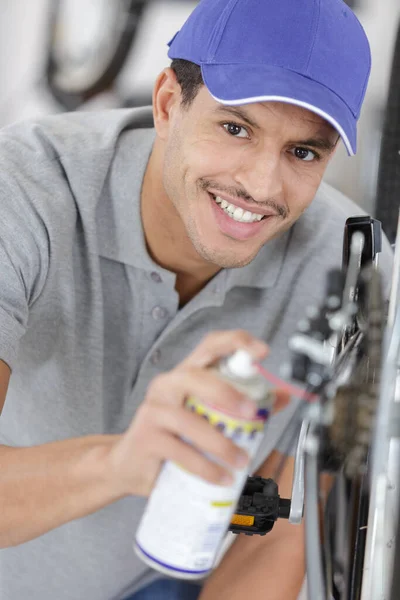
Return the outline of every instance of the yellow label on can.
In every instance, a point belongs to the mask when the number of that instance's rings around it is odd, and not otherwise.
[[[226,436],[236,440],[243,438],[250,440],[255,437],[258,433],[262,433],[264,429],[267,413],[262,417],[257,417],[253,419],[242,419],[228,415],[217,409],[204,404],[191,397],[187,400],[186,407],[207,420],[210,424],[222,432]]]

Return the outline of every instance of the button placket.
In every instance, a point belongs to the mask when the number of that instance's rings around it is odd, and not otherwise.
[[[162,278],[161,277],[158,273],[154,271],[153,273],[152,271],[150,276],[153,282],[157,283],[161,283],[162,282]]]
[[[165,319],[168,315],[168,310],[163,307],[159,306],[155,306],[152,310],[151,312],[153,319],[158,320]]]

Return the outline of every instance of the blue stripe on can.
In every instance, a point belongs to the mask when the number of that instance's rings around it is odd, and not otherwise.
[[[270,409],[259,409],[257,412],[257,417],[260,418],[267,419],[270,411],[268,410]]]
[[[200,575],[206,574],[210,572],[210,569],[202,570],[192,570],[180,569],[172,566],[157,559],[145,551],[140,544],[139,544],[136,539],[136,543],[141,552],[148,558],[159,565],[168,569],[175,572]]]

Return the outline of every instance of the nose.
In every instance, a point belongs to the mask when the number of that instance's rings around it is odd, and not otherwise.
[[[245,157],[242,155],[241,160],[236,169],[235,179],[238,184],[246,190],[249,195],[257,202],[262,203],[268,200],[274,200],[278,202],[282,200],[284,187],[280,153],[270,150],[256,155],[250,154]]]

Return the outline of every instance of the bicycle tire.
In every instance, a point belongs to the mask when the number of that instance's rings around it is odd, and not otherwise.
[[[118,42],[113,53],[103,71],[96,80],[78,91],[72,91],[60,87],[56,82],[56,75],[58,67],[55,57],[52,51],[52,41],[56,35],[57,9],[53,13],[50,24],[50,39],[47,63],[46,68],[46,76],[47,84],[56,101],[69,111],[76,110],[84,102],[92,98],[98,94],[108,89],[113,83],[117,77],[125,63],[127,57],[133,44],[140,20],[146,4],[146,0],[128,0],[126,9],[129,16],[124,25],[121,31],[115,32]]]
[[[395,45],[388,97],[382,135],[375,210],[376,216],[382,223],[383,229],[392,245],[395,241],[398,216],[400,204],[400,24],[399,26]]]

